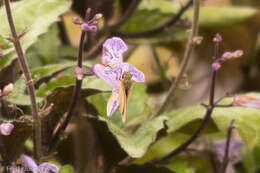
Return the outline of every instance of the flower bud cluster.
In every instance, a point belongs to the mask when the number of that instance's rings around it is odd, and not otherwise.
[[[103,14],[99,13],[97,14],[93,17],[93,18],[89,20],[81,21],[80,20],[78,17],[74,17],[73,20],[74,24],[77,24],[81,26],[81,30],[84,31],[89,31],[96,32],[97,30],[97,26],[96,26],[98,23],[98,19],[99,21],[102,17],[102,15]]]
[[[242,56],[243,55],[243,51],[241,50],[236,50],[232,52],[230,52],[228,51],[223,53],[221,57],[214,57],[214,60],[212,64],[212,69],[216,71],[217,70],[221,67],[221,63],[223,63],[225,61],[232,59],[238,58]],[[222,40],[222,38],[220,34],[216,34],[216,35],[213,39],[214,44],[215,42],[215,48],[217,45],[217,48],[219,44]],[[217,49],[218,51],[218,48]]]

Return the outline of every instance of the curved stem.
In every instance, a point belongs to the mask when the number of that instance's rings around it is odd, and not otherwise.
[[[196,37],[198,33],[199,21],[199,12],[200,0],[194,0],[193,14],[192,29],[190,34],[189,35],[188,40],[184,54],[184,55],[183,59],[181,63],[180,70],[177,77],[173,80],[171,85],[164,100],[156,113],[151,117],[153,118],[159,115],[164,111],[168,104],[167,104],[172,96],[172,94],[176,89],[179,83],[180,82],[185,71],[190,58],[190,56],[195,46],[193,42],[194,38]]]
[[[10,0],[3,0],[3,2],[5,6],[8,19],[8,21],[11,31],[12,35],[11,39],[13,43],[18,57],[19,63],[26,80],[28,93],[30,98],[32,114],[33,118],[33,133],[34,138],[33,138],[35,150],[34,151],[34,156],[37,161],[39,161],[41,157],[41,143],[42,145],[41,138],[41,128],[40,119],[39,119],[37,106],[35,92],[34,83],[31,77],[30,71],[28,67],[26,59],[23,52],[22,47],[19,40],[20,38],[17,34],[14,23],[11,11],[10,4]]]
[[[163,31],[164,29],[169,27],[173,25],[178,22],[185,11],[191,6],[193,1],[191,0],[189,0],[189,1],[186,5],[181,8],[177,14],[171,17],[171,19],[170,19],[162,25],[150,30],[142,32],[132,32],[130,33],[126,32],[114,31],[113,30],[112,35],[114,35],[125,38],[138,38],[154,36],[156,34]]]

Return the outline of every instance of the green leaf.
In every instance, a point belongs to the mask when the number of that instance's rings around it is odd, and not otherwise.
[[[131,33],[132,32],[140,32],[147,31],[162,25],[163,24],[173,15],[166,13],[162,13],[157,9],[151,10],[143,9],[141,10],[137,10],[131,17],[120,29],[122,31]],[[162,41],[164,42],[168,42],[174,40],[182,40],[186,38],[186,34],[185,30],[178,28],[174,27],[170,27],[168,31],[164,31],[153,36],[154,37],[149,37],[149,41],[154,42]],[[142,39],[134,39],[134,41],[137,40],[137,44],[138,43],[142,42]],[[174,33],[174,36],[170,37],[169,38],[169,33]],[[147,43],[147,39],[144,39],[143,43]]]
[[[200,26],[205,27],[212,27],[229,26],[237,24],[242,22],[248,19],[254,15],[258,12],[257,9],[248,7],[234,7],[230,6],[214,7],[205,7],[201,6],[200,11]],[[179,11],[180,7],[180,3],[176,1],[171,0],[167,1],[163,0],[143,0],[139,7],[140,10],[146,9],[151,11],[156,9],[158,10],[163,14],[171,14],[176,13]],[[192,20],[192,9],[188,9],[186,13],[184,13],[183,18],[187,17],[190,20]]]
[[[176,148],[185,141],[188,137],[188,135],[181,133],[173,133],[175,134],[170,134],[160,139],[150,147],[146,154],[141,158],[135,160],[134,163],[137,164],[143,164],[150,160],[164,156],[171,151]]]
[[[242,138],[251,149],[256,145],[260,147],[260,126],[259,128],[260,120],[260,110],[255,108],[243,107],[232,107],[228,108],[215,108],[213,112],[212,117],[219,130],[225,134],[226,134],[229,126],[232,119],[235,119],[235,123],[234,125]],[[174,132],[179,129],[185,125],[187,125],[195,120],[203,119],[206,111],[204,107],[199,105],[194,106],[182,109],[165,114],[163,115],[169,117],[170,120],[166,122],[169,128],[168,131],[170,133]],[[225,98],[220,104],[230,104],[233,99],[231,98]],[[249,94],[256,96],[260,94]]]
[[[21,105],[30,105],[30,100],[29,96],[25,93],[26,91],[26,84],[24,79],[21,78],[19,79],[15,82],[13,91],[7,96],[6,100],[14,104]],[[42,100],[41,98],[37,97],[36,99],[37,103],[41,102]]]
[[[43,67],[36,68],[31,71],[32,75],[32,77],[34,80],[38,80],[44,77],[53,75],[53,74],[66,69],[69,67],[73,66],[75,65],[70,62],[66,62],[64,63],[54,64],[42,66]]]
[[[52,78],[49,82],[42,84],[36,92],[36,95],[39,97],[44,97],[47,93],[52,91],[56,88],[61,87],[66,87],[74,85],[76,80],[74,73],[74,68],[70,68],[62,72],[64,73],[61,75],[63,76],[56,78]],[[107,90],[111,90],[111,88],[102,80],[94,76],[89,76],[84,79],[82,85],[82,89],[92,89],[104,91]],[[46,70],[40,68],[39,71],[34,71],[33,75],[34,74],[37,74],[41,76],[55,72],[55,65],[51,65],[47,66]],[[61,69],[70,66],[70,64],[68,64],[68,66],[65,64],[58,66]]]
[[[170,170],[175,172],[176,173],[194,173],[195,171],[195,170],[189,167],[188,164],[189,163],[187,163],[183,160],[174,160],[176,161],[171,161],[171,162],[165,165],[164,166]]]
[[[95,95],[88,97],[88,101],[94,105],[100,114],[99,119],[106,122],[110,131],[111,131],[118,141],[120,145],[131,157],[136,158],[142,157],[145,153],[147,149],[155,139],[158,131],[164,128],[164,122],[167,118],[163,116],[156,118],[151,121],[145,122],[139,129],[134,132],[126,127],[136,118],[138,118],[141,116],[147,116],[147,110],[146,105],[147,97],[145,92],[145,88],[144,84],[134,83],[130,98],[127,107],[127,120],[126,124],[122,124],[121,120],[121,116],[118,110],[114,114],[110,119],[106,115],[106,109],[107,101],[111,94],[105,93]]]
[[[64,165],[66,166],[61,167],[59,171],[59,173],[74,173],[74,171],[73,167],[69,165]]]
[[[24,1],[15,2],[11,3],[12,12],[17,32],[19,33],[28,27],[28,32],[22,37],[21,42],[24,51],[29,48],[32,44],[36,42],[39,36],[47,31],[50,25],[58,20],[58,16],[60,15],[69,9],[71,2],[66,0],[44,0],[46,1],[38,0],[22,0]],[[0,25],[0,43],[4,46],[3,50],[4,56],[0,60],[0,69],[4,68],[5,66],[9,65],[16,56],[13,45],[2,38],[10,36],[10,32],[4,7],[2,6],[0,10],[0,16],[1,20]]]

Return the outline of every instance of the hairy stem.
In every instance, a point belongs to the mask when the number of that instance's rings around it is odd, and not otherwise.
[[[199,20],[199,16],[200,0],[194,0],[193,5],[193,14],[192,29],[189,35],[188,40],[184,54],[184,55],[183,59],[181,63],[180,70],[176,78],[176,79],[173,80],[171,85],[164,100],[158,110],[152,117],[153,118],[163,113],[168,104],[167,104],[172,96],[182,78],[185,71],[190,58],[190,57],[195,45],[194,42],[193,42],[198,33]]]
[[[30,97],[31,107],[33,119],[33,130],[34,136],[33,138],[35,150],[34,151],[34,157],[38,162],[41,157],[41,127],[40,120],[38,114],[35,92],[34,83],[31,77],[31,76],[27,63],[26,59],[23,52],[22,47],[19,40],[20,39],[17,34],[14,23],[11,11],[10,4],[10,0],[3,0],[6,10],[8,21],[12,35],[11,39],[13,43],[18,57],[19,63],[26,80],[28,93]]]

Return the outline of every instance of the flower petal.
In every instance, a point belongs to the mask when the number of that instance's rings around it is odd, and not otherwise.
[[[234,100],[232,104],[235,106],[245,106],[249,107],[260,108],[260,98],[258,97],[249,96],[245,95],[235,95],[234,98]]]
[[[107,104],[107,116],[110,117],[111,117],[116,110],[119,105],[119,100],[118,102],[119,98],[119,94],[118,91],[112,91],[112,94],[110,98],[109,99],[109,100]]]
[[[59,168],[55,165],[47,162],[44,162],[40,164],[38,168],[38,172],[41,173],[49,173],[51,171],[55,173],[58,173],[59,172]]]
[[[133,80],[137,82],[145,82],[145,78],[144,73],[135,68],[133,65],[129,64],[129,71],[132,76],[132,80]]]
[[[15,126],[11,123],[1,123],[0,126],[0,132],[2,135],[6,135],[6,136],[11,134],[12,131],[14,127]]]
[[[91,69],[92,71],[95,75],[103,80],[109,85],[113,88],[113,90],[119,89],[120,85],[120,81],[116,79],[116,75],[111,71],[110,72],[110,67],[105,67],[104,65],[98,64],[94,64],[96,65],[92,65]]]
[[[112,66],[123,62],[123,59],[122,54],[128,49],[127,46],[121,38],[117,37],[112,37],[114,38],[107,39],[103,45],[103,47],[102,60],[101,60],[103,65],[108,66]]]
[[[33,173],[37,173],[38,167],[35,161],[30,157],[24,154],[23,155],[22,153],[21,158],[22,165],[30,169]]]

